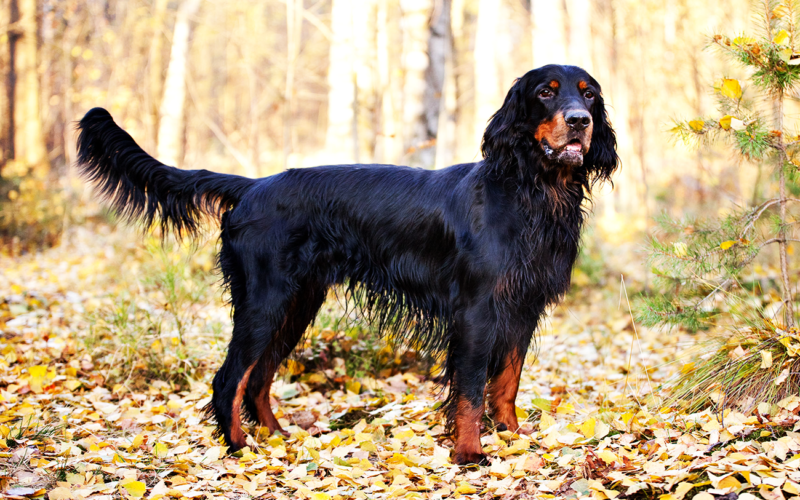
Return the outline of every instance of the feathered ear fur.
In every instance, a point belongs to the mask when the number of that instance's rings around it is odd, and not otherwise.
[[[526,85],[523,79],[518,78],[508,93],[502,106],[492,117],[484,133],[481,146],[482,154],[486,160],[499,160],[503,158],[513,158],[515,150],[522,140],[530,141],[531,134],[526,134],[524,129],[528,112],[526,104]]]
[[[602,96],[598,95],[592,114],[594,126],[591,144],[589,151],[584,159],[584,164],[588,171],[591,184],[601,181],[611,181],[611,175],[618,168],[620,161],[616,151],[616,140],[615,133],[610,124]]]

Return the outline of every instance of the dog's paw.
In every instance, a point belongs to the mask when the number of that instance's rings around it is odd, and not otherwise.
[[[471,452],[456,452],[453,458],[453,463],[460,465],[488,465],[489,463],[487,455],[483,453]]]

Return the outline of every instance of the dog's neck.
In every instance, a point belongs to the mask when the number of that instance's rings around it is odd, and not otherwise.
[[[556,223],[566,222],[570,223],[569,219],[578,218],[577,223],[582,226],[583,216],[583,204],[590,194],[591,184],[588,179],[588,171],[585,164],[578,166],[563,165],[551,161],[534,146],[485,159],[480,168],[485,179],[501,182],[506,188],[520,203],[520,208],[535,211],[547,210]]]

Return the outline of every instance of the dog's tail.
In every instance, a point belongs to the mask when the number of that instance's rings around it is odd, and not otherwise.
[[[209,217],[219,220],[220,214],[235,205],[256,181],[245,177],[215,173],[204,170],[184,170],[164,165],[143,151],[129,134],[119,127],[105,109],[95,107],[86,114],[77,127],[80,132],[77,144],[77,166],[82,176],[94,184],[103,197],[107,199],[118,214],[129,221],[140,221],[148,228],[156,224],[160,225],[165,235],[171,229],[179,236],[196,236],[203,218]]]

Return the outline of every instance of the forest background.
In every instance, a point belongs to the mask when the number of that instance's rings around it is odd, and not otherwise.
[[[198,0],[62,1],[6,0],[0,10],[0,66],[3,72],[0,112],[0,171],[4,198],[23,201],[26,189],[45,179],[88,201],[87,192],[69,167],[75,160],[74,122],[93,106],[103,106],[149,151],[167,164],[264,177],[287,168],[346,162],[407,164],[431,169],[478,159],[480,138],[490,116],[498,109],[513,80],[533,68],[550,63],[570,63],[587,69],[601,84],[617,135],[623,168],[615,177],[615,188],[597,196],[595,211],[603,236],[618,241],[641,237],[653,214],[666,210],[675,214],[725,211],[731,205],[756,201],[768,177],[723,153],[676,148],[668,131],[672,119],[699,116],[714,110],[715,98],[709,85],[723,76],[735,77],[738,70],[704,49],[715,29],[735,34],[747,29],[753,6],[745,0],[726,2],[725,9],[709,3],[612,0],[375,0],[202,2]],[[13,205],[5,204],[5,218],[27,220],[22,214],[8,215]]]
[[[722,118],[718,107],[747,100],[782,117],[787,144],[798,143],[800,111],[795,88],[789,88],[780,114],[768,93],[748,85],[753,73],[720,55],[720,46],[743,33],[763,34],[753,11],[794,24],[778,3],[606,0],[0,0],[0,347],[0,490],[10,495],[61,498],[240,496],[313,499],[470,496],[614,498],[620,494],[666,500],[736,493],[770,499],[800,494],[800,396],[748,403],[723,412],[726,390],[740,380],[738,372],[702,385],[702,405],[672,409],[660,384],[701,371],[689,349],[716,335],[725,345],[713,368],[746,358],[751,370],[767,372],[764,387],[798,388],[799,334],[771,321],[782,307],[778,254],[767,248],[747,271],[746,289],[763,324],[734,338],[728,323],[712,321],[700,328],[643,328],[628,300],[657,289],[645,246],[660,214],[687,221],[673,225],[678,235],[709,234],[708,256],[750,245],[746,238],[718,242],[692,218],[718,218],[765,203],[779,188],[778,170],[711,142],[695,149],[675,140],[675,129],[703,135],[744,127],[743,116]],[[623,164],[613,183],[596,191],[571,294],[543,323],[536,360],[529,356],[516,405],[529,436],[497,431],[486,420],[482,442],[493,463],[473,471],[449,463],[449,443],[436,410],[435,364],[421,354],[387,347],[332,297],[273,387],[272,405],[289,438],[249,425],[251,450],[229,458],[200,411],[209,397],[209,382],[223,358],[232,326],[214,269],[215,231],[183,246],[120,224],[75,173],[75,123],[92,107],[103,106],[145,149],[166,164],[259,177],[294,168],[349,162],[402,164],[431,169],[480,159],[480,136],[517,76],[549,62],[582,66],[600,82]],[[737,309],[720,288],[699,277],[713,301],[699,304],[713,313]],[[662,250],[679,260],[707,255],[668,238]],[[777,332],[772,341],[784,360],[745,336],[761,328]],[[792,218],[785,223],[789,263],[795,260]],[[796,173],[786,168],[789,197],[800,194]],[[790,295],[796,295],[798,265],[789,265]],[[737,38],[732,46],[758,50],[752,39]],[[792,72],[798,56],[791,50],[784,56]]]

